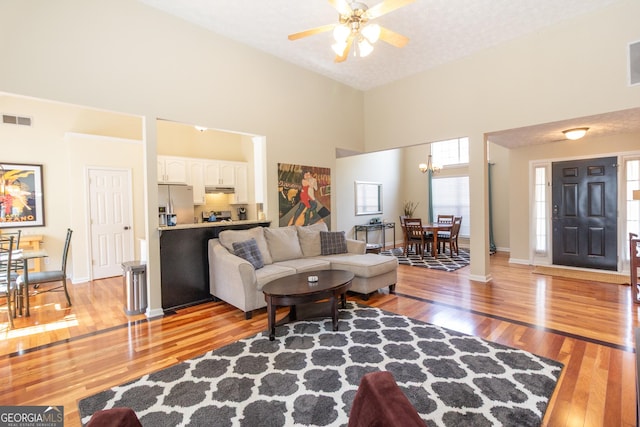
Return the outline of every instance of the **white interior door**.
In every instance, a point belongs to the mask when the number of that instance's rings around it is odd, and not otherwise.
[[[133,230],[131,226],[132,222],[131,178],[129,170],[107,169],[89,169],[90,225],[92,272],[92,279],[122,275],[122,263],[133,260]]]

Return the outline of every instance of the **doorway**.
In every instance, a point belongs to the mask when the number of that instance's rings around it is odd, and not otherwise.
[[[556,162],[552,163],[552,216],[553,264],[607,270],[617,270],[617,157],[605,157],[601,158]]]
[[[116,169],[90,168],[88,172],[89,181],[91,260],[91,276],[93,280],[122,274],[122,263],[132,259],[133,250],[132,207],[131,175],[129,170]]]

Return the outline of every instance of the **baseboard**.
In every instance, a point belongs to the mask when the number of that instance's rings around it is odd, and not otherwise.
[[[491,274],[482,276],[483,275],[477,275],[472,274],[468,275],[468,277],[470,280],[475,281],[486,283],[490,282],[492,280],[492,276],[490,275]]]

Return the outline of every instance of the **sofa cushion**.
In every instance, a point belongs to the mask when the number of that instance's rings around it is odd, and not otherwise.
[[[271,228],[264,228],[264,236],[270,253],[272,258],[273,262],[283,261],[304,257],[299,242],[297,232],[295,226],[287,226],[289,227]]]
[[[230,253],[234,253],[233,244],[235,242],[242,242],[254,238],[262,256],[265,265],[271,264],[273,261],[264,236],[263,227],[255,227],[245,230],[225,230],[220,232],[218,237],[219,241]]]
[[[306,272],[316,270],[327,270],[331,269],[331,265],[330,261],[319,258],[301,258],[279,262],[275,265],[285,266],[295,269],[297,273]]]
[[[308,226],[296,226],[300,245],[303,253],[305,257],[317,256],[321,254],[320,231],[326,232],[328,229],[326,223],[321,221]]]
[[[256,291],[261,292],[264,285],[276,279],[296,274],[296,270],[293,268],[278,264],[270,264],[261,269],[255,271],[256,283]],[[260,295],[263,302],[264,300],[264,295]],[[265,303],[263,306],[267,304]]]
[[[347,248],[346,237],[344,231],[337,232],[320,232],[321,255],[327,255],[347,253]]]
[[[387,256],[376,254],[347,254],[343,255],[334,255],[319,257],[321,259],[331,261],[331,269],[339,269],[353,272],[356,277],[367,278],[378,276],[397,269],[398,262],[396,257]]]
[[[264,266],[264,262],[256,241],[254,237],[250,239],[245,241],[239,242],[233,242],[233,247],[235,255],[240,257],[248,261],[252,264],[255,269],[259,269]]]

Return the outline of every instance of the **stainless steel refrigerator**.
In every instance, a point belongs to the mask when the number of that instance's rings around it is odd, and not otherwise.
[[[164,207],[167,217],[175,215],[178,224],[190,224],[194,223],[193,187],[185,185],[170,185],[158,184],[158,203],[160,208],[159,213]]]

